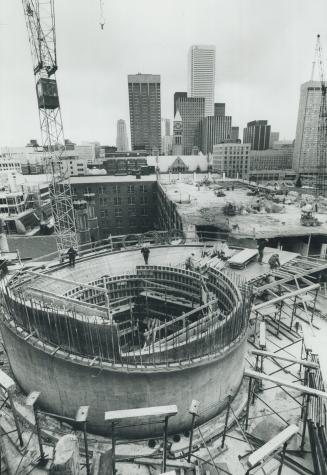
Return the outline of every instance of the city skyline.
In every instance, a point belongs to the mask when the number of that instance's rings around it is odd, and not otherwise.
[[[319,1],[313,10],[308,1],[274,2],[274,9],[269,10],[261,1],[250,0],[255,7],[249,11],[249,1],[232,1],[228,6],[220,1],[206,0],[200,3],[192,0],[176,2],[168,0],[161,22],[148,21],[156,14],[151,11],[149,0],[125,0],[118,5],[105,3],[106,24],[102,32],[98,24],[99,7],[90,1],[85,2],[82,12],[77,1],[56,0],[58,54],[58,72],[57,77],[64,124],[65,137],[77,142],[96,140],[106,144],[115,144],[116,122],[120,117],[129,123],[127,75],[140,71],[147,74],[160,74],[162,78],[162,117],[173,119],[173,92],[187,90],[187,53],[192,44],[216,44],[216,63],[217,69],[215,102],[226,102],[226,114],[233,116],[233,123],[242,129],[248,121],[267,119],[274,130],[280,131],[280,138],[294,139],[301,84],[309,79],[316,35],[320,31],[326,56],[327,38],[323,28],[327,10],[325,3]],[[39,127],[31,61],[21,3],[4,0],[0,0],[1,15],[0,38],[0,58],[2,66],[0,74],[0,146],[24,145],[31,138],[39,139]],[[74,24],[74,35],[71,35],[71,21],[74,9],[79,11],[78,20]],[[146,22],[138,12],[144,9],[148,12]],[[183,32],[178,31],[177,24],[183,25]],[[265,22],[269,12],[269,29]],[[318,7],[322,15],[315,15]],[[271,35],[271,31],[278,31],[278,35]]]

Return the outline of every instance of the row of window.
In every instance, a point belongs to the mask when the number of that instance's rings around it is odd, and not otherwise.
[[[104,197],[100,197],[99,200],[99,205],[101,206],[105,206],[109,204],[110,204],[111,200],[108,198]],[[134,205],[136,204],[136,200],[134,196],[129,196],[128,195],[127,200],[128,205]],[[114,196],[113,203],[115,205],[121,205],[122,203],[122,198],[119,196]],[[148,200],[147,196],[141,196],[140,199],[140,204],[147,204]]]
[[[138,211],[136,207],[129,207],[127,211],[127,215],[130,216],[137,216],[138,214],[141,216],[148,216],[149,212],[147,207],[141,207]],[[115,217],[119,217],[123,216],[123,212],[122,208],[118,207],[114,207],[114,213]],[[110,213],[108,209],[103,209],[105,210],[100,210],[100,218],[104,218],[110,216]]]
[[[90,193],[103,194],[108,193],[121,194],[122,188],[127,185],[121,185],[115,184],[113,185],[104,185],[97,187],[88,186],[83,189],[79,187],[72,187],[72,193],[75,194],[82,194],[80,193],[86,194]],[[133,194],[137,191],[144,193],[148,192],[149,187],[145,185],[142,184],[138,185],[128,185],[127,190],[129,194]]]

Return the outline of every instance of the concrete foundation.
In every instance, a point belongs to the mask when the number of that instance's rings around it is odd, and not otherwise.
[[[210,419],[222,410],[221,403],[231,393],[236,394],[243,376],[245,345],[245,335],[240,336],[223,354],[202,359],[187,365],[172,364],[169,368],[144,368],[140,369],[115,367],[105,363],[92,366],[84,359],[58,351],[52,355],[55,348],[34,341],[34,337],[24,340],[26,333],[7,322],[1,322],[1,331],[12,370],[18,383],[26,394],[33,390],[41,391],[40,404],[44,410],[74,418],[78,407],[82,405],[90,405],[88,429],[92,432],[104,435],[110,434],[110,428],[104,423],[104,412],[110,410],[127,409],[140,407],[175,404],[178,408],[178,415],[171,418],[169,428],[170,433],[182,432],[190,428],[191,418],[188,409],[192,399],[201,401],[201,411],[205,414],[198,419],[198,424]],[[163,424],[152,424],[120,429],[118,435],[129,438],[155,437],[162,434]]]

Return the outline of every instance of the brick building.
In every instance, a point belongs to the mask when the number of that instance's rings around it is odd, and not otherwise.
[[[85,199],[85,195],[91,194],[95,194],[95,213],[98,219],[99,233],[100,238],[107,238],[110,234],[114,235],[138,233],[145,232],[154,228],[156,221],[156,209],[157,183],[155,175],[143,176],[140,180],[134,176],[110,176],[95,176],[75,177],[71,178],[72,193],[75,200]]]

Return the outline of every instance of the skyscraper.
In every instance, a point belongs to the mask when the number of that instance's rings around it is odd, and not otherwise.
[[[215,46],[207,45],[191,45],[189,52],[188,69],[189,97],[205,97],[205,116],[214,116],[215,75],[215,53],[216,51]]]
[[[182,119],[183,131],[182,137],[183,153],[185,155],[191,155],[195,147],[196,148],[201,149],[201,124],[205,114],[205,98],[189,98],[180,98],[177,102],[177,109],[179,112]]]
[[[171,135],[170,128],[170,119],[162,118],[161,121],[161,131],[162,137],[166,136],[170,136]]]
[[[214,115],[217,116],[225,116],[225,103],[214,103]]]
[[[321,86],[319,81],[309,81],[301,85],[299,106],[295,141],[293,159],[293,169],[298,173],[316,173],[318,165],[317,155],[318,135],[318,129],[319,115],[322,95],[321,92]]]
[[[160,75],[144,74],[139,73],[135,75],[128,75],[129,102],[131,137],[131,142],[132,150],[145,150],[153,153],[160,151],[161,145],[161,107],[160,84]]]
[[[121,119],[120,118],[117,122],[117,132],[116,143],[117,151],[120,152],[124,152],[128,151],[128,142],[126,124],[125,120]]]
[[[251,150],[264,150],[269,148],[269,144],[270,138],[271,127],[266,120],[259,120],[255,121],[248,122],[246,129],[244,127],[243,136],[243,144],[250,143],[251,145]]]
[[[275,132],[271,131],[270,136],[269,144],[269,148],[273,148],[274,144],[274,143],[279,141],[279,132]]]
[[[175,117],[177,110],[177,103],[178,99],[183,98],[187,98],[187,92],[175,92],[174,95],[174,117]]]
[[[238,140],[239,142],[239,127],[237,126],[232,126],[231,135],[231,139],[236,143]]]
[[[232,130],[231,124],[232,122],[232,117],[230,116],[215,115],[206,117],[202,120],[202,144],[201,149],[202,153],[207,154],[213,152],[213,146],[220,143],[226,139],[231,138]]]

